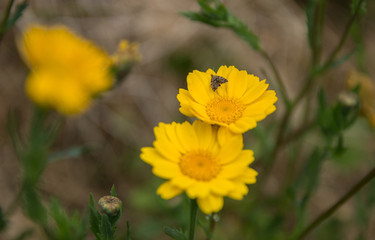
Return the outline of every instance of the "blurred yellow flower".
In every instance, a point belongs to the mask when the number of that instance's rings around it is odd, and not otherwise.
[[[194,71],[187,76],[187,90],[181,88],[177,97],[181,105],[180,112],[191,117],[196,117],[210,124],[217,124],[229,128],[232,132],[239,133],[243,133],[250,129],[256,127],[258,121],[262,120],[277,109],[274,105],[277,99],[275,91],[271,90],[267,90],[268,86],[264,80],[259,82],[259,78],[251,74],[247,74],[244,70],[240,71],[233,66],[221,66],[216,74],[212,69],[208,69],[206,72]]]
[[[222,209],[224,196],[239,200],[248,192],[247,184],[255,183],[257,172],[248,166],[254,159],[252,150],[243,150],[243,140],[241,134],[234,134],[226,128],[209,125],[197,119],[192,125],[188,122],[167,124],[161,123],[154,130],[156,139],[153,143],[154,147],[145,147],[141,149],[141,159],[147,163],[153,166],[153,173],[157,176],[168,180],[158,188],[157,192],[163,199],[170,199],[184,192],[192,199],[197,199],[198,207],[206,214],[217,212]]]
[[[43,26],[35,25],[28,28],[24,33],[21,41],[19,47],[22,54],[31,71],[26,81],[26,91],[29,97],[36,103],[43,106],[54,108],[61,113],[69,115],[79,113],[86,109],[94,96],[108,89],[112,86],[113,82],[110,70],[111,60],[107,54],[92,43],[76,35],[64,26],[54,26],[49,28]]]
[[[361,103],[361,112],[368,120],[371,126],[375,127],[375,84],[373,80],[366,74],[354,70],[349,73],[349,76],[346,82],[348,88],[352,88],[358,85],[361,85],[359,95],[360,95]]]

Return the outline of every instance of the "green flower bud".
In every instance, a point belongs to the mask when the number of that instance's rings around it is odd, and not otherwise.
[[[98,204],[102,213],[104,213],[110,216],[116,216],[120,211],[122,205],[122,201],[118,198],[113,196],[104,196],[99,199]]]

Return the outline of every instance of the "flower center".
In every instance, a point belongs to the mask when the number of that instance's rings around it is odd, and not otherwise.
[[[208,181],[212,179],[217,176],[221,169],[221,165],[219,163],[209,152],[201,151],[196,151],[192,152],[189,152],[183,155],[180,160],[179,165],[182,173],[187,176],[191,178],[195,179],[199,181]]]
[[[217,97],[212,100],[206,106],[206,112],[210,118],[212,120],[217,122],[229,124],[234,122],[239,119],[242,115],[243,111],[245,110],[245,106],[242,104],[236,99],[230,99],[223,97]]]

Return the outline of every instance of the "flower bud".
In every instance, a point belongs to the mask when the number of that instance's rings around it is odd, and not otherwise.
[[[141,58],[141,56],[139,52],[139,48],[138,43],[135,42],[131,43],[126,40],[123,40],[119,43],[117,51],[111,56],[112,62],[112,69],[115,75],[117,80],[120,81],[129,73],[134,64],[139,62]]]
[[[102,213],[104,213],[110,216],[116,216],[120,211],[122,205],[122,201],[118,198],[113,196],[104,196],[99,199],[98,204]]]

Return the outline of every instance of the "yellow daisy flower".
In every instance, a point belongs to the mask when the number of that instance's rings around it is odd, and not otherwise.
[[[271,90],[267,90],[268,86],[264,80],[260,82],[259,78],[251,74],[247,74],[244,70],[240,71],[233,66],[221,66],[216,74],[212,69],[208,69],[206,72],[194,71],[187,76],[187,84],[188,90],[180,89],[177,99],[180,101],[180,112],[187,116],[196,117],[208,123],[227,127],[232,131],[236,133],[243,133],[251,129],[256,127],[258,121],[262,120],[277,109],[274,104],[277,100],[275,91]]]
[[[167,124],[161,123],[154,130],[156,139],[153,143],[154,147],[144,147],[140,156],[143,161],[153,166],[153,173],[157,176],[168,180],[158,188],[157,193],[164,199],[170,199],[184,192],[192,199],[197,199],[198,207],[206,214],[217,212],[222,209],[224,196],[239,200],[248,192],[247,184],[252,184],[256,182],[256,178],[257,172],[249,167],[249,164],[253,162],[253,151],[249,150],[243,150],[243,140],[241,134],[235,134],[224,128],[210,125],[198,120],[191,124],[188,122]]]
[[[88,106],[93,96],[110,88],[113,83],[112,77],[109,70],[111,62],[110,57],[103,51],[90,42],[77,36],[64,26],[54,26],[50,28],[35,25],[28,28],[24,33],[19,45],[20,50],[26,62],[30,68],[31,72],[26,81],[26,91],[29,97],[36,103],[43,106],[54,108],[64,114],[73,114],[81,112]]]

